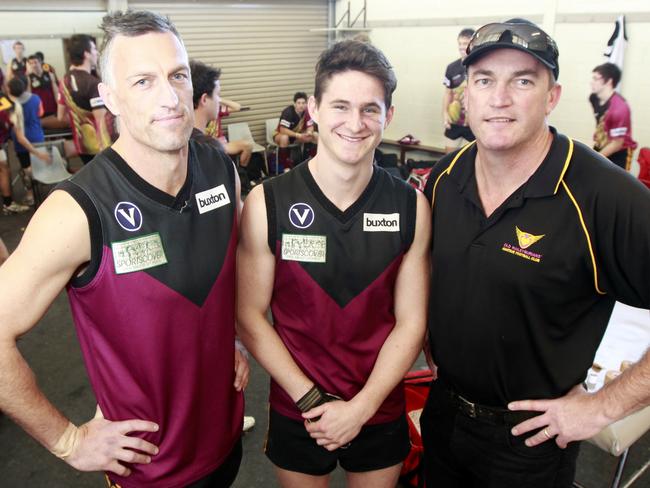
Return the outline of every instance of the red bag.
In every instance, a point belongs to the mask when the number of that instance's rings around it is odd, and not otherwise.
[[[432,372],[427,369],[408,372],[404,379],[407,419],[411,444],[411,449],[407,457],[404,461],[400,475],[400,480],[403,485],[416,488],[421,488],[425,487],[422,469],[423,447],[419,421],[421,413],[426,401],[433,378]]]
[[[638,177],[649,189],[650,187],[650,148],[642,148],[639,153],[638,159],[637,159],[640,167],[640,171]]]
[[[407,181],[410,185],[419,190],[424,191],[428,178],[432,170],[432,166],[428,168],[413,168],[410,172]]]

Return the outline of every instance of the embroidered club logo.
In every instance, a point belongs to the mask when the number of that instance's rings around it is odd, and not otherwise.
[[[545,234],[539,235],[534,235],[524,231],[515,226],[518,245],[512,244],[507,242],[503,243],[501,250],[509,254],[513,255],[531,262],[540,263],[542,259],[542,254],[527,249],[544,237],[545,237]]]
[[[143,219],[140,209],[134,204],[130,202],[123,201],[118,203],[115,208],[114,213],[116,220],[121,227],[127,231],[132,232],[139,230],[141,228]]]
[[[314,211],[308,204],[304,203],[295,203],[290,207],[289,212],[289,218],[291,223],[297,228],[301,229],[305,229],[312,225],[315,217]]]
[[[525,232],[521,230],[516,226],[515,228],[518,242],[521,249],[526,249],[543,238],[546,234],[540,235],[533,235],[529,233]]]

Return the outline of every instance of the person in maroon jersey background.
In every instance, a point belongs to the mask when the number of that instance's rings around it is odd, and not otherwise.
[[[43,114],[41,117],[41,124],[44,129],[57,129],[69,127],[68,120],[59,121],[57,117],[58,81],[53,71],[45,70],[39,55],[34,54],[27,57],[27,76],[32,93],[37,94],[41,99],[43,106]]]
[[[614,63],[605,63],[593,68],[591,86],[592,94],[590,98],[596,120],[596,129],[593,136],[594,144],[594,149],[625,170],[629,171],[634,151],[637,145],[632,136],[631,112],[629,104],[616,90],[622,75],[621,70]]]

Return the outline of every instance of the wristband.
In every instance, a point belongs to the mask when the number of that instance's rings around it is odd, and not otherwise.
[[[50,450],[51,453],[64,460],[72,454],[76,448],[79,436],[78,429],[73,423],[69,422],[65,430],[54,446]]]
[[[296,402],[296,405],[301,412],[306,412],[325,403],[338,400],[343,400],[340,397],[323,391],[320,387],[314,385],[307,393]]]
[[[296,405],[299,409],[303,413],[325,403],[334,401],[343,400],[341,397],[325,392],[317,386],[315,384],[303,397],[296,402]],[[306,421],[310,423],[319,421],[321,417],[319,416]],[[350,441],[347,444],[340,446],[340,449],[347,449],[350,445]]]
[[[296,405],[301,412],[306,412],[326,402],[325,398],[325,393],[318,386],[314,385],[307,393],[296,402]]]

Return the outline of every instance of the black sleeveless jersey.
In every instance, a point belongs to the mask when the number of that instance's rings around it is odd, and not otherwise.
[[[348,400],[362,389],[371,373],[380,350],[395,324],[394,307],[394,286],[402,259],[412,243],[415,231],[416,191],[403,181],[394,178],[383,169],[375,166],[371,180],[359,199],[345,211],[340,210],[328,200],[317,185],[306,163],[287,173],[264,183],[269,234],[269,245],[276,258],[275,281],[271,306],[275,328],[297,364],[310,379],[327,391]],[[369,423],[387,422],[396,418],[404,411],[403,389],[400,384],[387,398]],[[276,383],[272,382],[270,400],[273,410],[295,419],[301,419],[300,413],[291,399]]]

